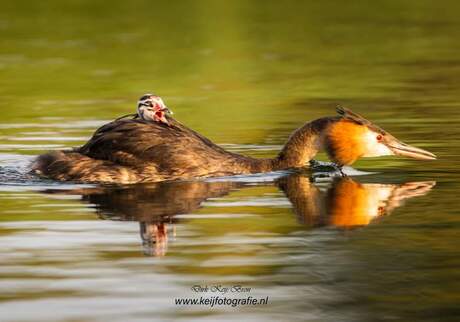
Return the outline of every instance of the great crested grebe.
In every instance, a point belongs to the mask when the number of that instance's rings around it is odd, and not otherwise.
[[[258,159],[226,151],[206,138],[185,126],[170,116],[169,110],[158,96],[148,94],[141,97],[138,103],[138,114],[133,118],[120,118],[99,128],[84,146],[65,151],[54,151],[39,156],[32,165],[32,172],[45,177],[62,181],[120,183],[158,182],[159,181],[256,173],[303,167],[322,149],[326,151],[330,159],[340,167],[354,163],[358,158],[391,155],[400,155],[422,160],[431,160],[437,157],[432,153],[403,143],[387,132],[350,110],[340,107],[336,109],[340,116],[321,118],[310,122],[293,132],[279,154],[274,158]]]

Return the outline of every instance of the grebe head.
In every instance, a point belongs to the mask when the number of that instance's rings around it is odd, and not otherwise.
[[[160,97],[153,94],[145,94],[139,99],[137,107],[138,114],[141,119],[149,121],[154,121],[169,124],[166,118],[166,114],[174,114],[166,106],[163,101]]]
[[[399,155],[421,160],[431,160],[436,159],[435,155],[428,151],[405,144],[397,139],[389,133],[357,114],[346,108],[338,107],[337,111],[342,117],[330,125],[326,132],[324,139],[324,144],[329,157],[335,162],[341,165],[349,165],[356,161],[359,157],[372,157],[390,155]]]

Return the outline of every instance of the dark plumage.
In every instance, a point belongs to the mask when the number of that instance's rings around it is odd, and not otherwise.
[[[97,130],[89,141],[81,147],[68,151],[60,151],[52,152],[39,156],[32,166],[34,172],[47,177],[63,181],[135,183],[142,182],[151,182],[199,177],[208,177],[263,172],[286,168],[303,166],[310,157],[302,153],[300,160],[296,151],[301,149],[297,144],[304,145],[305,140],[313,139],[311,135],[300,135],[306,131],[295,132],[292,137],[291,147],[287,146],[276,159],[256,159],[229,152],[167,115],[169,125],[138,119],[121,119],[108,123]],[[328,120],[314,123],[319,126]],[[312,135],[313,127],[308,126],[309,131]]]
[[[63,181],[122,183],[157,182],[159,181],[255,173],[302,167],[315,156],[318,151],[325,147],[329,155],[340,165],[353,163],[356,158],[368,155],[372,156],[390,154],[399,147],[391,146],[398,144],[407,156],[429,159],[435,157],[430,152],[404,145],[386,132],[387,140],[380,140],[381,132],[375,133],[375,126],[363,118],[347,110],[339,109],[341,116],[335,117],[327,117],[315,120],[294,131],[278,156],[272,159],[257,159],[226,151],[206,138],[178,122],[165,112],[157,121],[138,118],[121,118],[107,124],[98,129],[87,143],[81,147],[68,151],[49,152],[38,157],[32,166],[32,171],[42,176]]]

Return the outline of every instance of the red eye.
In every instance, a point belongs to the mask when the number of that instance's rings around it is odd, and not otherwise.
[[[376,138],[378,140],[376,141],[381,141],[383,138],[383,136],[379,134]]]

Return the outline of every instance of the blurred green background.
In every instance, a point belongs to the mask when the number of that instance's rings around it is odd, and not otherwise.
[[[1,50],[0,55],[0,107],[4,122],[37,122],[44,117],[57,117],[64,121],[80,120],[109,119],[134,111],[137,98],[145,92],[153,92],[164,97],[165,101],[176,113],[177,118],[221,143],[264,143],[272,137],[279,144],[297,126],[315,117],[333,114],[336,104],[343,104],[383,123],[396,122],[394,128],[411,138],[408,129],[417,117],[426,120],[458,119],[458,89],[460,70],[459,17],[460,4],[456,1],[323,1],[180,1],[176,2],[132,1],[16,1],[3,3],[0,15]],[[437,134],[427,131],[431,138]]]

